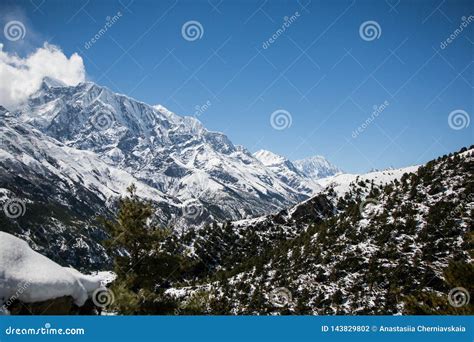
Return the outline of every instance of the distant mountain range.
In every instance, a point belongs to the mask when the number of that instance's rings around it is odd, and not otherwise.
[[[108,262],[100,242],[105,237],[93,218],[97,215],[108,215],[119,197],[131,183],[137,184],[139,195],[152,201],[157,210],[155,219],[160,223],[182,229],[192,226],[199,227],[207,223],[230,221],[259,216],[277,211],[306,199],[321,189],[316,179],[341,172],[321,156],[293,163],[268,151],[259,151],[253,155],[243,147],[234,145],[223,133],[207,131],[198,120],[192,117],[181,117],[161,106],[151,106],[90,82],[69,86],[50,78],[45,78],[39,90],[19,107],[11,110],[1,107],[0,188],[4,201],[14,197],[25,203],[25,214],[16,220],[6,218],[4,229],[29,240],[31,244],[55,260],[62,260],[80,267]],[[77,251],[67,249],[68,240],[75,240]],[[77,255],[84,255],[83,259],[72,256],[78,251]]]

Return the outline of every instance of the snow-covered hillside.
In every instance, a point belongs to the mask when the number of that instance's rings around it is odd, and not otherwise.
[[[369,182],[378,185],[388,184],[396,179],[400,179],[405,173],[415,173],[420,166],[411,166],[405,168],[382,170],[384,171],[375,171],[363,174],[358,174],[340,173],[333,176],[323,178],[317,180],[317,183],[324,189],[332,188],[336,192],[338,196],[342,196],[349,190],[351,185],[360,182],[364,183]]]
[[[312,198],[279,213],[250,220],[241,220],[222,226],[215,226],[192,237],[194,253],[219,275],[197,286],[169,291],[183,300],[197,291],[205,291],[212,301],[201,306],[204,313],[217,311],[222,314],[391,314],[436,312],[441,309],[455,314],[456,308],[443,304],[450,289],[459,285],[472,290],[472,273],[473,181],[474,147],[452,155],[443,156],[424,165],[395,170],[373,172],[363,175],[340,175],[321,181],[325,188]],[[275,306],[272,297],[275,291],[283,291],[284,301],[283,305]],[[430,305],[435,300],[440,305]],[[470,312],[472,306],[463,312]]]
[[[233,241],[223,247],[208,243],[204,249],[198,250],[198,254],[203,253],[199,258],[205,258],[213,248],[228,251],[233,255],[232,259],[245,260],[248,246],[242,245],[241,240],[258,240],[259,244],[255,247],[259,252],[269,248],[278,241],[296,238],[303,233],[310,225],[327,220],[338,213],[338,202],[347,196],[352,197],[355,192],[362,201],[368,196],[372,186],[380,188],[394,181],[398,181],[406,174],[416,173],[420,166],[412,166],[404,168],[371,172],[359,175],[355,174],[339,173],[332,176],[315,180],[318,185],[311,197],[296,204],[283,209],[277,213],[266,214],[258,217],[239,220],[231,222],[232,229],[228,230],[224,233],[210,230],[199,232],[200,238],[207,241],[214,241],[215,235],[219,236],[219,244],[235,240],[240,242],[235,246]],[[254,155],[268,167],[284,168],[286,160],[285,158],[268,151],[261,150]],[[218,260],[231,257],[225,254],[220,257],[212,256],[211,263],[219,264]],[[252,256],[255,251],[250,252]],[[246,252],[242,251],[242,246]]]
[[[390,183],[396,180],[400,180],[404,174],[409,174],[414,173],[418,170],[419,166],[410,166],[410,167],[371,172],[363,174],[359,174],[339,173],[335,175],[320,179],[316,179],[317,186],[313,193],[313,196],[299,203],[285,209],[277,214],[287,220],[292,221],[294,213],[303,211],[310,213],[312,209],[310,204],[315,202],[322,195],[326,196],[331,193],[330,199],[338,199],[343,197],[352,190],[356,189],[365,196],[369,193],[366,184],[373,184],[380,187]],[[237,227],[249,226],[274,219],[275,215],[264,215],[259,217],[234,221],[233,224]],[[274,154],[270,152],[266,151],[264,158],[268,164],[273,163],[278,166],[280,162],[286,160],[282,157]]]

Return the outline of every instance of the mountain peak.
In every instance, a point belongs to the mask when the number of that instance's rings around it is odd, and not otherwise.
[[[152,107],[163,115],[170,119],[171,119],[176,122],[176,118],[180,117],[180,116],[171,111],[167,108],[160,104],[156,104],[158,105],[153,105]]]
[[[293,162],[293,163],[297,169],[308,177],[315,179],[323,178],[335,175],[342,172],[342,170],[328,161],[325,157],[319,155],[315,155],[299,160]]]
[[[63,82],[57,79],[50,77],[47,76],[43,78],[42,83],[42,87],[47,88],[62,87],[66,87],[67,85]]]
[[[258,160],[264,165],[267,166],[276,165],[284,163],[284,162],[288,160],[284,157],[267,150],[261,149],[253,154],[254,157]]]

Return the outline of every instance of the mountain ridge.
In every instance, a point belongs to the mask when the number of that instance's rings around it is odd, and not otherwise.
[[[104,161],[134,174],[137,178],[162,191],[183,201],[193,198],[199,201],[204,197],[213,204],[221,203],[223,198],[215,198],[204,190],[208,186],[223,193],[232,193],[236,196],[247,199],[252,205],[244,206],[243,211],[237,209],[237,203],[225,210],[227,217],[234,218],[262,213],[269,210],[276,210],[303,198],[308,195],[282,182],[272,173],[255,160],[246,150],[237,147],[222,133],[208,131],[197,119],[190,117],[181,117],[161,106],[151,106],[122,95],[116,94],[106,88],[87,82],[76,86],[43,88],[31,97],[29,101],[15,112],[17,118],[32,125],[65,144],[83,150],[89,150],[99,154]],[[209,215],[223,219],[223,214],[215,212]],[[191,196],[187,189],[192,188],[195,196]],[[227,196],[227,201],[234,201]]]
[[[214,221],[221,222],[259,216],[271,212],[277,212],[310,196],[314,190],[305,185],[306,180],[299,178],[293,183],[280,177],[256,159],[245,147],[235,145],[222,133],[208,131],[196,118],[181,117],[162,106],[150,106],[90,82],[81,83],[75,86],[66,86],[52,79],[45,79],[40,88],[28,101],[11,112],[1,106],[0,179],[3,205],[11,197],[27,203],[24,215],[15,221],[3,216],[4,229],[28,240],[36,250],[44,252],[53,260],[85,268],[108,264],[110,260],[100,242],[107,236],[94,219],[96,215],[111,215],[117,204],[117,199],[125,194],[128,185],[135,183],[142,198],[151,201],[156,211],[155,219],[159,225],[172,227],[177,230],[199,227]],[[77,241],[76,246],[70,250],[66,247],[69,241]],[[37,210],[41,205],[50,206],[50,211]],[[74,252],[81,256],[74,260]]]

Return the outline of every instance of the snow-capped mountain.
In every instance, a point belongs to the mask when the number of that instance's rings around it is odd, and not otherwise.
[[[106,163],[95,153],[69,147],[48,136],[26,123],[20,122],[1,106],[0,108],[0,204],[3,210],[0,216],[0,225],[3,230],[14,234],[28,241],[37,250],[57,261],[78,267],[102,266],[108,263],[108,257],[101,243],[106,235],[96,220],[96,216],[108,216],[118,197],[126,192],[126,188],[133,182],[143,197],[153,202],[157,213],[156,217],[163,225],[174,215],[180,215],[182,211],[179,201],[142,182],[129,173]]]
[[[166,296],[183,297],[205,292],[211,300],[192,310],[209,314],[398,314],[417,311],[427,291],[433,298],[455,286],[472,287],[472,282],[455,284],[446,275],[454,261],[460,267],[473,264],[469,250],[472,243],[472,170],[474,147],[439,158],[420,166],[371,172],[363,175],[344,174],[320,156],[293,163],[268,151],[260,151],[252,155],[244,147],[235,146],[221,133],[209,132],[196,119],[179,116],[160,106],[152,107],[91,83],[83,83],[70,88],[47,78],[38,92],[13,113],[0,106],[0,230],[24,239],[32,248],[63,266],[73,265],[82,270],[110,266],[111,262],[102,243],[108,237],[94,216],[112,214],[118,197],[134,182],[140,195],[150,201],[156,210],[155,220],[177,228],[195,224],[201,228],[172,233],[168,241],[170,250],[185,258],[186,271],[162,285]],[[287,299],[283,306],[274,306],[275,291],[283,289]]]
[[[318,179],[328,177],[342,172],[342,170],[328,161],[327,159],[322,156],[313,156],[307,158],[295,161],[293,163],[298,170],[308,177],[312,179]]]
[[[90,82],[68,87],[50,79],[46,79],[38,92],[13,113],[16,118],[35,127],[45,134],[72,148],[94,152],[105,163],[127,172],[161,193],[176,199],[184,206],[191,201],[201,215],[185,218],[187,225],[192,221],[197,224],[213,220],[233,220],[275,211],[309,197],[309,189],[283,181],[268,168],[251,155],[244,147],[236,146],[223,134],[206,130],[198,120],[192,117],[181,117],[161,106],[151,106],[111,91]],[[182,220],[179,214],[173,220]]]
[[[11,111],[1,107],[0,175],[1,203],[5,204],[10,199],[18,199],[29,208],[23,216],[15,220],[5,219],[3,229],[27,240],[35,248],[54,260],[81,267],[88,268],[107,264],[109,259],[100,242],[107,236],[94,219],[99,215],[109,215],[119,197],[125,194],[127,186],[134,183],[140,196],[152,202],[156,210],[156,220],[162,225],[170,225],[178,229],[218,221],[236,220],[276,212],[311,196],[320,186],[297,169],[290,161],[282,159],[271,163],[261,152],[254,156],[241,146],[236,146],[223,134],[206,130],[199,121],[191,117],[181,117],[161,106],[150,106],[90,82],[69,86],[50,78],[45,78],[39,90],[20,106]],[[75,245],[69,249],[71,240]],[[41,210],[45,205],[50,210]]]
[[[314,179],[306,175],[295,167],[293,163],[284,157],[267,150],[259,150],[252,155],[262,163],[262,164],[273,172],[279,179],[281,181],[292,188],[311,196],[315,191],[322,189]]]

